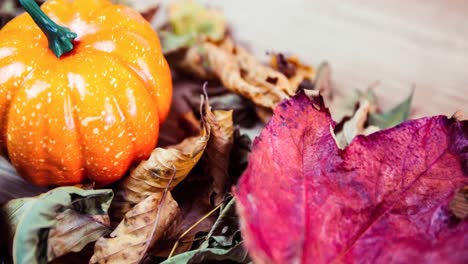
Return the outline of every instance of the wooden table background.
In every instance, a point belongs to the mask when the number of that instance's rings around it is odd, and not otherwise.
[[[238,40],[250,45],[251,49],[261,58],[266,59],[265,51],[287,52],[298,55],[308,63],[316,65],[325,60],[331,64],[333,71],[333,77],[339,89],[364,89],[377,80],[381,82],[376,91],[383,108],[388,108],[406,98],[413,84],[416,88],[414,100],[414,112],[411,117],[440,114],[450,115],[459,109],[468,115],[468,0],[443,0],[407,1],[403,0],[385,1],[357,0],[338,1],[290,0],[194,0],[224,10]]]

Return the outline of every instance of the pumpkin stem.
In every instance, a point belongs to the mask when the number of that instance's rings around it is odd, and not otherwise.
[[[72,41],[77,37],[76,33],[72,32],[67,28],[58,25],[53,21],[42,11],[34,0],[19,0],[20,3],[26,11],[32,18],[34,21],[44,33],[48,39],[49,43],[49,49],[55,54],[57,58],[60,58],[63,54],[73,50],[74,46],[73,47]]]

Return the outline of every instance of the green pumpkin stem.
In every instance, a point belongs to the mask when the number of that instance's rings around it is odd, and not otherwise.
[[[74,47],[72,42],[77,36],[77,34],[64,27],[58,25],[53,21],[42,11],[34,0],[19,0],[20,3],[26,11],[32,18],[38,26],[44,33],[48,39],[49,43],[49,49],[59,58],[65,53],[72,51]]]

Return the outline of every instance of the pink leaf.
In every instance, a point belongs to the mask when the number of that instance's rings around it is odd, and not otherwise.
[[[235,190],[241,222],[241,228],[248,250],[256,263],[468,263],[468,221],[455,220],[448,210],[448,204],[456,189],[468,184],[468,121],[461,122],[439,116],[410,121],[391,129],[381,131],[368,136],[357,136],[345,150],[338,149],[331,133],[334,123],[320,99],[313,102],[301,93],[276,107],[274,116],[259,138],[255,140],[248,167]]]

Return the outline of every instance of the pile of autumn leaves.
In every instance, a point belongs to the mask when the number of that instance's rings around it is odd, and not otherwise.
[[[409,117],[412,95],[389,112],[379,113],[373,89],[340,94],[332,87],[329,64],[323,63],[317,70],[300,62],[297,58],[272,53],[269,65],[261,63],[229,35],[225,19],[221,12],[187,1],[168,6],[168,21],[159,31],[164,52],[174,72],[174,103],[169,118],[161,129],[159,144],[150,157],[131,170],[123,180],[109,189],[96,189],[87,185],[52,189],[36,197],[10,200],[4,207],[10,230],[10,252],[17,263],[73,262],[110,263],[193,263],[229,261],[237,263],[263,263],[396,262],[401,261],[462,263],[468,261],[467,190],[462,188],[468,184],[468,122],[439,116],[407,122],[393,129],[377,131],[403,123]],[[251,148],[251,139],[260,134]]]

